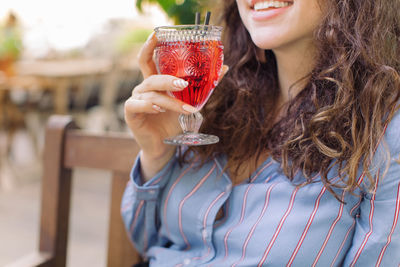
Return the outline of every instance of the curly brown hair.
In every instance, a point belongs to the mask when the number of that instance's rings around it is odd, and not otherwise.
[[[296,170],[302,170],[309,184],[312,180],[313,174],[320,173],[322,181],[331,193],[333,187],[340,187],[328,179],[327,175],[334,162],[338,168],[341,180],[346,185],[341,187],[352,192],[357,186],[357,176],[360,166],[366,170],[384,130],[385,124],[392,116],[400,97],[400,19],[399,15],[400,1],[374,0],[323,0],[321,6],[324,16],[321,24],[314,34],[317,49],[316,66],[306,78],[307,83],[303,90],[287,104],[287,114],[278,122],[274,124],[274,119],[277,114],[277,101],[280,93],[278,84],[276,60],[272,51],[263,51],[256,47],[241,20],[235,0],[224,0],[222,4],[222,20],[225,27],[225,63],[230,66],[229,72],[215,91],[203,111],[205,119],[201,131],[218,135],[221,141],[216,145],[190,148],[189,151],[198,152],[204,161],[215,155],[224,154],[228,157],[227,168],[238,170],[241,164],[263,154],[267,153],[282,164],[282,168],[289,179],[293,179]],[[373,187],[375,179],[366,171]]]

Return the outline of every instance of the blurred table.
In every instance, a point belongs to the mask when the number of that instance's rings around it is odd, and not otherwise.
[[[118,87],[119,73],[127,68],[133,68],[138,69],[134,66],[122,66],[125,68],[116,67],[115,61],[104,59],[60,59],[57,60],[20,61],[15,63],[13,67],[14,73],[12,76],[7,76],[0,71],[0,132],[5,133],[6,138],[5,145],[0,144],[0,166],[5,166],[10,152],[10,147],[15,133],[17,129],[24,125],[26,119],[26,115],[24,110],[12,101],[11,96],[14,91],[18,91],[31,92],[35,91],[40,92],[49,91],[52,93],[53,113],[61,114],[65,114],[69,113],[70,90],[75,89],[79,92],[86,91],[84,90],[85,85],[90,84],[94,81],[101,83],[100,100],[102,108],[106,110],[111,110],[113,106]],[[0,189],[4,184],[5,177],[0,174]],[[79,93],[77,98],[80,99]]]
[[[64,114],[68,113],[69,88],[74,84],[79,83],[84,79],[93,78],[101,78],[111,71],[112,67],[112,63],[110,60],[100,59],[70,59],[66,60],[51,60],[29,61],[23,61],[17,62],[15,67],[16,73],[16,79],[21,81],[15,81],[17,84],[31,87],[52,90],[54,94],[54,112],[58,114]],[[31,79],[31,84],[24,84],[23,79]]]

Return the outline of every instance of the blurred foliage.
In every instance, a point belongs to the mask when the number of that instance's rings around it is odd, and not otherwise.
[[[22,50],[22,38],[20,33],[16,25],[16,18],[13,14],[9,14],[9,15],[5,24],[0,26],[0,59],[9,59],[14,60],[18,58]]]
[[[174,20],[175,24],[194,24],[195,20],[195,14],[198,10],[200,12],[204,11],[206,0],[136,0],[136,5],[139,11],[142,11],[142,6],[144,2],[151,3],[156,3],[165,11],[168,16]]]
[[[147,40],[148,36],[152,33],[152,29],[135,29],[133,30],[128,32],[120,37],[116,42],[116,48],[118,52],[122,53],[126,53],[131,51],[132,47],[136,45],[137,44],[142,44]]]
[[[0,28],[0,58],[8,58],[17,59],[19,56],[21,52],[22,45],[22,41],[18,34],[11,32],[9,32],[5,30]]]

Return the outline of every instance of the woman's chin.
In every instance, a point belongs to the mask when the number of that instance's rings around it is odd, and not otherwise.
[[[271,36],[262,36],[258,35],[256,36],[252,36],[252,39],[254,43],[258,48],[266,50],[272,50],[277,48],[281,46],[282,44],[283,43],[279,42],[278,38],[271,38]]]

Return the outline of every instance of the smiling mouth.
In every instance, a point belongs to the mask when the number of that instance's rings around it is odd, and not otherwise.
[[[258,1],[260,2],[256,2],[251,8],[256,11],[264,11],[270,9],[275,9],[287,7],[293,4],[293,2],[291,1]]]

